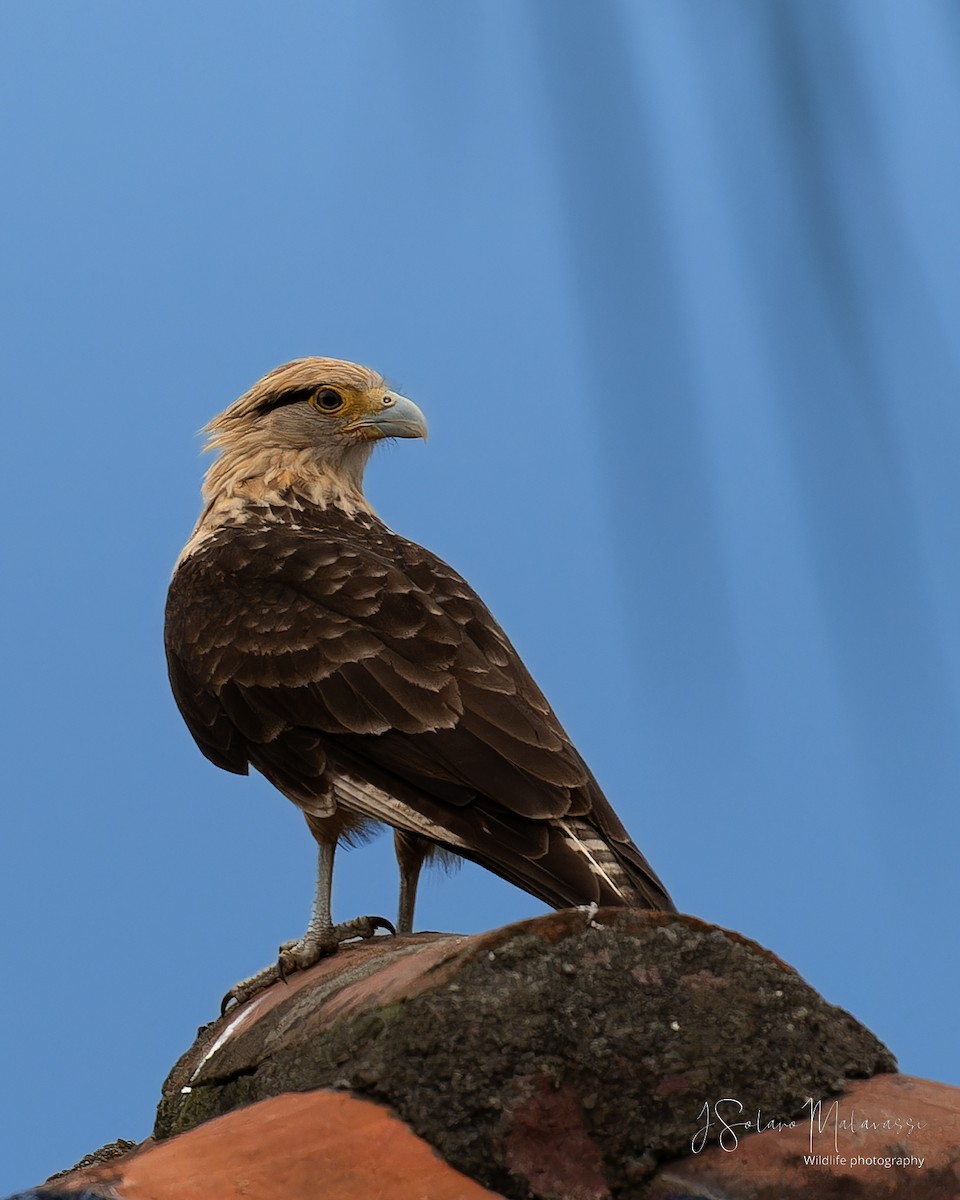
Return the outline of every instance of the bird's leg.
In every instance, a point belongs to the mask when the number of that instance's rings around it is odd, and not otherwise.
[[[278,967],[281,978],[298,969],[302,970],[315,964],[321,958],[336,951],[340,943],[357,937],[366,938],[373,937],[379,927],[393,933],[397,932],[392,924],[383,917],[360,916],[334,926],[332,921],[331,898],[334,858],[337,841],[324,840],[319,843],[317,882],[312,917],[306,932],[298,941],[285,943],[280,949]]]
[[[400,884],[398,908],[397,930],[401,934],[413,932],[413,922],[417,888],[422,865],[430,847],[426,840],[395,828],[394,833],[395,851],[400,873]]]
[[[313,965],[322,958],[335,952],[341,942],[356,938],[371,938],[380,928],[395,934],[393,924],[381,917],[361,916],[337,925],[333,925],[331,911],[331,893],[336,839],[319,841],[317,881],[312,916],[308,927],[302,938],[281,945],[277,962],[231,988],[224,997],[220,1007],[223,1014],[232,1003],[241,1004],[269,986],[298,970],[303,970]]]
[[[280,946],[280,957],[279,964],[282,972],[285,967],[296,969],[293,963],[283,964],[283,955],[288,952],[292,953],[309,941],[321,939],[333,928],[331,902],[334,860],[337,842],[325,840],[318,843],[318,861],[314,900],[310,923],[302,938],[284,943]]]

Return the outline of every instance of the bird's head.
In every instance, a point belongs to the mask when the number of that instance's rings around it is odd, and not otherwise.
[[[391,390],[377,372],[357,364],[328,358],[314,357],[299,359],[274,369],[207,425],[208,449],[219,450],[222,455],[209,474],[207,491],[230,478],[235,481],[246,471],[246,479],[302,471],[332,477],[361,492],[363,471],[375,442],[386,438],[427,438],[427,424],[421,411],[412,401]]]

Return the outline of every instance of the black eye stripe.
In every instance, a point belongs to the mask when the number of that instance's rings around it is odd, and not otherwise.
[[[314,394],[316,390],[314,386],[281,393],[265,401],[259,405],[257,411],[262,414],[267,414],[281,407],[308,401]]]

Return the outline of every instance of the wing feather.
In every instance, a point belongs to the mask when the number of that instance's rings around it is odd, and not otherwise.
[[[508,639],[468,584],[440,559],[384,529],[326,512],[313,528],[253,525],[224,527],[178,566],[168,596],[166,642],[174,695],[196,740],[210,760],[237,772],[252,764],[301,805],[326,813],[337,773],[349,772],[355,811],[430,838],[480,862],[554,905],[610,897],[601,866],[590,864],[586,835],[578,837],[549,823],[577,819],[610,844],[640,897],[662,908],[670,900],[623,827]]]

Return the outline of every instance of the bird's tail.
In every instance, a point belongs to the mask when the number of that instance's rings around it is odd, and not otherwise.
[[[604,835],[590,822],[581,818],[570,817],[555,822],[567,849],[577,855],[590,874],[597,903],[601,906],[632,906],[670,911],[675,911],[675,907],[665,887],[635,845],[628,839],[622,842]]]

